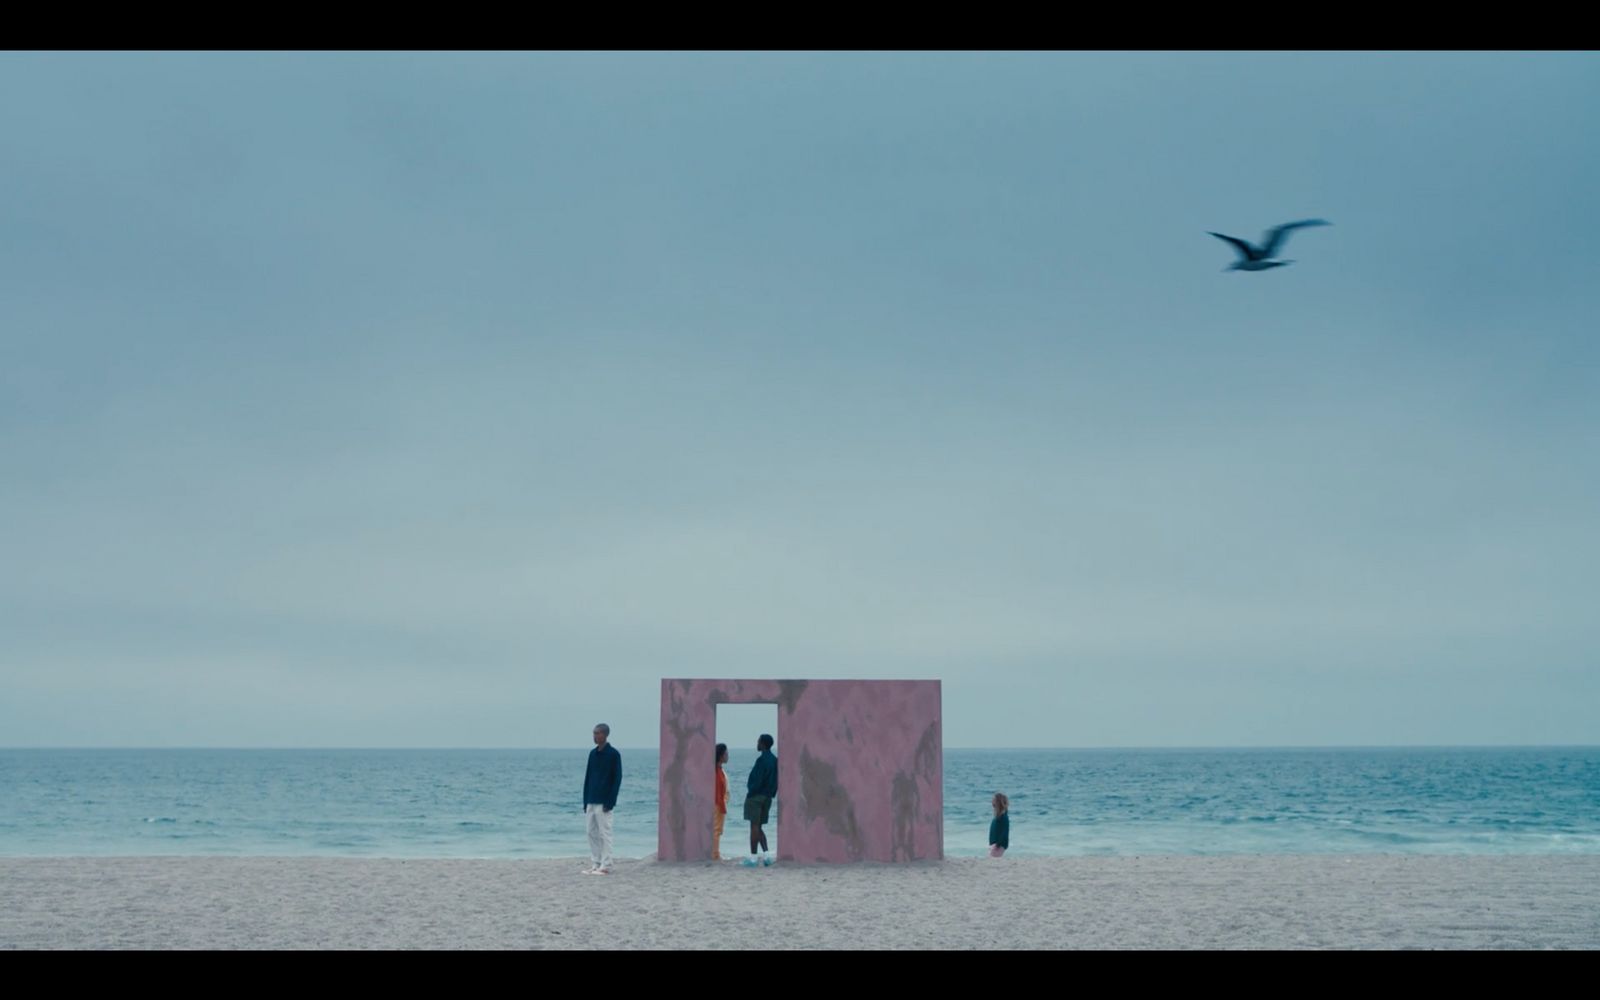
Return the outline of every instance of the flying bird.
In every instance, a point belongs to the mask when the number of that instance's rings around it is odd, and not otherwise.
[[[1300,228],[1331,225],[1327,220],[1311,219],[1288,223],[1274,227],[1265,233],[1261,245],[1257,246],[1239,238],[1208,231],[1212,235],[1234,246],[1240,255],[1240,259],[1223,270],[1259,271],[1294,263],[1290,260],[1272,260],[1291,231]]]

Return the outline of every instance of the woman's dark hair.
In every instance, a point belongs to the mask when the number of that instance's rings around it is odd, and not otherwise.
[[[720,764],[724,754],[727,752],[727,745],[724,743],[718,743],[715,748],[714,755],[714,763]]]
[[[762,734],[758,740],[758,750],[764,751],[769,749],[774,745],[774,740],[772,736],[767,734]]]

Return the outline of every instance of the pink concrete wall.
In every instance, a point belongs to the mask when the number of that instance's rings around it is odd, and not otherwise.
[[[779,861],[821,862],[926,860],[943,858],[941,687],[939,681],[767,680],[662,679],[658,859],[683,861],[710,859],[716,707],[721,704],[774,703],[779,707],[775,752],[779,759],[777,846]],[[749,827],[737,812],[730,812],[724,833],[725,855],[738,856]],[[729,774],[730,786],[741,785],[745,776]]]

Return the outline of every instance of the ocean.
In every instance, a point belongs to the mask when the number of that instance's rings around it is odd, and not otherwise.
[[[1010,797],[1012,855],[1088,855],[1338,853],[1530,854],[1600,852],[1600,747],[947,750],[943,759],[946,856],[979,856],[986,852],[990,796],[998,789]],[[302,749],[0,749],[0,856],[233,855],[498,858],[586,856],[588,852],[580,801],[587,747],[568,750]],[[615,854],[643,858],[656,850],[658,752],[621,746],[625,778],[614,821]],[[754,750],[735,751],[728,768],[733,799],[723,847],[737,853],[745,830],[738,812]]]

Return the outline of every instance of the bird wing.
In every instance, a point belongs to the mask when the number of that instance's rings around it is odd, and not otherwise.
[[[1277,251],[1284,243],[1288,235],[1292,230],[1300,228],[1331,225],[1328,221],[1317,219],[1308,219],[1284,224],[1273,228],[1265,234],[1262,247],[1262,257],[1269,259],[1275,257]]]
[[[1207,231],[1208,233],[1234,246],[1244,260],[1258,259],[1258,252],[1256,248],[1246,241],[1242,239],[1214,232]]]

